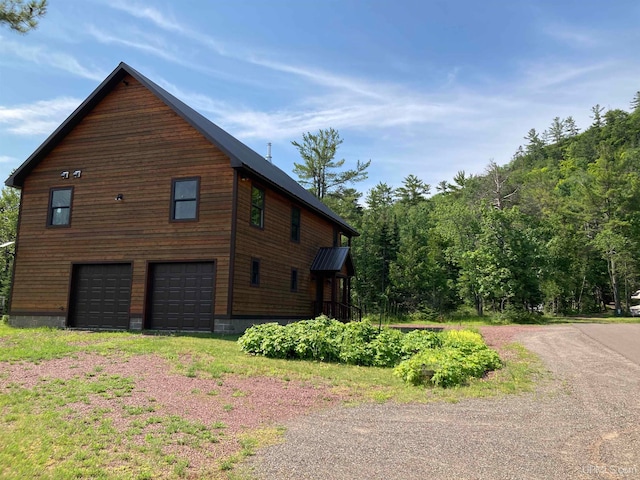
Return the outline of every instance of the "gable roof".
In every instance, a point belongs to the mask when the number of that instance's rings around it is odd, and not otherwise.
[[[293,198],[312,210],[340,226],[346,234],[359,235],[357,231],[316,197],[305,189],[282,170],[212,122],[125,63],[121,63],[92,93],[34,152],[4,183],[8,186],[22,188],[25,179],[34,167],[43,160],[69,132],[103,99],[110,93],[112,89],[128,75],[134,78],[143,85],[194,128],[229,157],[233,168],[246,170],[286,195]]]
[[[355,271],[349,247],[321,247],[318,251],[310,269],[312,273],[321,272],[328,272],[333,273],[341,271],[346,262],[347,272],[348,276],[353,276]]]

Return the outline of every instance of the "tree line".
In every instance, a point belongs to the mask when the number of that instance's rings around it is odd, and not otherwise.
[[[478,316],[488,312],[519,315],[543,311],[552,314],[591,313],[602,312],[612,303],[617,314],[628,314],[633,292],[640,287],[640,265],[637,258],[640,241],[640,91],[633,100],[630,111],[615,109],[606,111],[597,104],[592,110],[592,124],[581,133],[572,117],[554,119],[546,132],[528,131],[521,146],[505,166],[490,160],[482,174],[470,175],[461,170],[451,181],[441,181],[431,193],[431,187],[411,173],[397,189],[383,182],[363,194],[349,184],[365,178],[369,162],[361,163],[342,178],[346,180],[325,188],[322,199],[362,234],[353,240],[353,254],[357,272],[352,300],[367,312],[388,311],[436,316],[471,307]],[[294,143],[301,151],[321,153],[315,146],[341,138],[333,129],[305,135],[302,144]],[[324,162],[319,155],[311,162],[305,154],[295,171],[302,181],[323,181],[316,167]]]

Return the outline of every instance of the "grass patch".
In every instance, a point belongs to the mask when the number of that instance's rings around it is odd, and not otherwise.
[[[640,323],[640,317],[620,317],[609,315],[599,315],[595,316],[568,316],[550,317],[549,324],[587,323],[614,324],[633,324]]]
[[[8,381],[8,376],[0,373],[0,436],[3,446],[0,450],[0,478],[99,478],[103,479],[158,478],[239,478],[234,466],[259,448],[282,440],[283,429],[278,427],[251,431],[242,435],[229,433],[221,421],[206,425],[177,416],[161,415],[156,400],[149,398],[137,405],[125,405],[122,400],[135,390],[135,379],[105,373],[101,365],[89,373],[66,380],[46,378],[29,388]],[[149,335],[125,332],[88,332],[46,329],[16,329],[0,324],[0,363],[36,363],[56,358],[77,357],[79,365],[85,353],[118,358],[154,354],[166,360],[175,371],[187,376],[218,379],[216,383],[222,387],[225,374],[274,377],[291,382],[301,382],[313,386],[328,386],[352,403],[397,401],[404,402],[455,401],[470,397],[484,397],[530,390],[543,370],[536,357],[517,344],[509,346],[503,368],[484,379],[471,380],[467,386],[447,389],[414,387],[393,376],[390,369],[308,361],[273,359],[246,355],[239,350],[236,336],[199,335]],[[208,470],[197,470],[179,452],[180,448],[192,449],[206,456],[214,444],[222,441],[235,443],[238,453],[224,459],[212,458]],[[216,396],[220,394],[217,388],[191,394]],[[247,392],[237,390],[233,397],[242,398]],[[117,426],[113,419],[125,420],[125,427]],[[228,403],[221,408],[230,412],[234,406]]]
[[[285,431],[284,427],[279,426],[255,430],[250,434],[245,434],[239,435],[238,442],[240,449],[238,453],[223,460],[220,465],[220,469],[227,472],[231,471],[237,464],[242,462],[246,457],[253,456],[257,447],[264,447],[277,444],[282,442]],[[228,478],[249,478],[247,472],[240,471],[236,475],[232,475]]]
[[[498,314],[494,315],[489,314],[482,316],[471,314],[459,315],[453,314],[438,317],[434,319],[408,315],[386,316],[382,319],[382,326],[397,325],[426,325],[448,327],[446,326],[475,327],[496,325],[517,324],[517,322],[510,322],[506,320]],[[611,312],[597,314],[566,316],[540,315],[539,320],[532,323],[539,324],[593,323],[640,323],[640,317],[622,316],[616,316]],[[374,325],[379,325],[380,318],[374,315],[364,317]]]

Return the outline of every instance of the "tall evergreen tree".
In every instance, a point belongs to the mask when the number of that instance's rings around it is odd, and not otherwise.
[[[592,126],[598,128],[602,127],[603,126],[603,122],[602,113],[604,112],[605,108],[600,106],[601,105],[597,104],[590,109],[592,113],[591,117],[593,120]]]
[[[632,112],[636,112],[640,111],[640,91],[637,91],[633,98],[631,102],[631,108]]]
[[[366,171],[372,161],[363,162],[357,161],[356,169],[340,170],[345,164],[345,159],[335,160],[337,150],[343,141],[337,130],[330,128],[325,130],[321,128],[317,134],[304,133],[301,144],[295,140],[291,142],[298,150],[304,163],[294,162],[293,172],[298,176],[300,183],[307,187],[316,197],[323,199],[330,194],[339,195],[342,189],[348,184],[365,180],[368,175]]]
[[[550,140],[554,143],[558,143],[565,138],[565,122],[558,117],[555,117],[550,127],[549,128],[548,133]]]
[[[413,174],[411,174],[404,178],[402,186],[396,189],[396,194],[400,201],[408,205],[416,205],[425,200],[430,191],[430,185],[426,184]]]
[[[37,27],[39,18],[45,15],[47,7],[47,0],[31,0],[27,2],[23,0],[2,0],[0,3],[0,24],[7,24],[11,29],[20,33],[25,33]]]

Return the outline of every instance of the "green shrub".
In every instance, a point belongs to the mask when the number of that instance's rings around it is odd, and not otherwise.
[[[479,349],[487,348],[482,336],[478,333],[468,330],[448,330],[441,333],[442,345],[443,348],[454,348],[462,351],[466,353],[471,353],[476,351]]]
[[[423,307],[422,309],[409,313],[408,318],[410,322],[418,323],[442,321],[437,312],[427,307]]]
[[[541,313],[531,312],[522,308],[519,308],[508,304],[504,311],[497,316],[497,321],[504,323],[529,324],[542,324],[547,323],[547,320]]]
[[[372,324],[367,321],[362,321],[358,322],[352,322],[345,324],[340,340],[339,360],[348,364],[369,366],[374,364],[375,352],[371,342],[378,336],[378,330]]]
[[[263,355],[272,358],[290,358],[294,356],[294,350],[295,342],[288,334],[286,327],[274,322],[255,325],[246,330],[244,334],[239,338],[238,342],[242,350],[248,353]]]
[[[435,332],[424,330],[414,330],[409,332],[402,337],[401,344],[401,350],[402,358],[406,359],[419,352],[424,350],[438,348],[442,346],[442,338],[441,334]]]
[[[471,377],[481,377],[486,371],[501,367],[497,353],[486,346],[480,334],[463,330],[451,330],[439,333],[422,330],[416,330],[405,335],[398,330],[386,328],[379,331],[367,321],[345,324],[322,316],[312,320],[301,321],[284,326],[274,323],[255,325],[248,329],[238,342],[243,351],[273,358],[296,358],[329,362],[334,361],[363,366],[395,367],[393,374],[414,385],[431,384],[443,387],[449,387],[464,383]]]
[[[384,328],[380,332],[371,343],[374,354],[373,366],[382,367],[394,367],[402,358],[402,343],[405,335],[401,331],[396,329]]]
[[[485,347],[468,354],[460,349],[452,347],[423,351],[400,363],[394,370],[394,374],[406,382],[418,385],[430,383],[437,386],[450,387],[463,384],[471,377],[480,377],[486,372],[500,367],[501,363],[499,357],[495,351]]]
[[[263,354],[261,346],[263,341],[270,332],[271,331],[281,326],[276,323],[266,323],[262,324],[254,325],[248,328],[242,336],[237,340],[240,347],[244,352],[254,354]]]
[[[338,361],[340,353],[340,339],[345,326],[341,323],[324,316],[320,316],[315,319],[302,321],[289,324],[286,328],[294,346],[295,357],[300,359],[326,361],[327,362]]]
[[[500,367],[501,363],[497,353],[493,350],[485,347],[472,353],[466,353],[459,349],[443,349],[443,357],[440,367],[431,378],[431,382],[436,386],[449,387],[463,384],[471,377],[479,378],[486,372]]]
[[[423,385],[429,382],[435,373],[440,368],[441,356],[442,353],[440,349],[427,349],[399,363],[394,369],[393,374],[407,383],[415,385]]]

